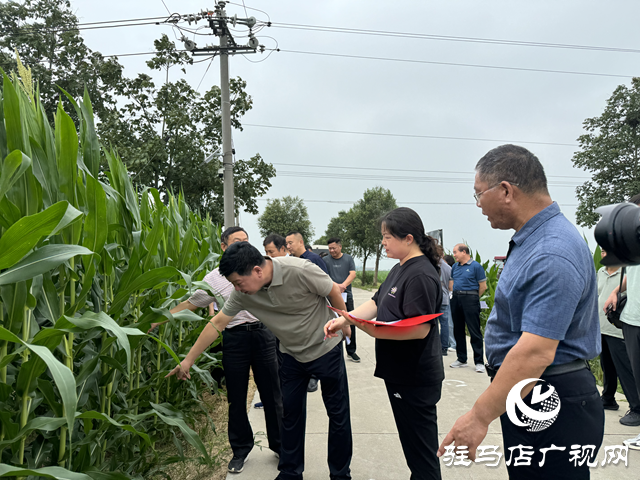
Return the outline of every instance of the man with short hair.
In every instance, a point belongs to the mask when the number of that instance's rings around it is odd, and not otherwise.
[[[254,435],[247,415],[246,402],[250,372],[250,367],[260,395],[264,410],[269,448],[279,455],[281,446],[280,433],[283,412],[282,397],[278,375],[278,366],[276,356],[276,339],[273,333],[253,315],[246,311],[241,311],[222,329],[222,362],[226,380],[229,419],[228,424],[228,435],[233,457],[227,466],[230,473],[239,473],[243,470],[246,459],[254,445]],[[216,268],[204,277],[204,281],[208,283],[212,290],[221,296],[226,303],[234,290],[233,285]],[[203,290],[197,290],[190,298],[172,309],[171,314],[187,309],[193,311],[199,308],[211,307],[216,300]],[[232,245],[238,242],[248,242],[248,235],[243,228],[235,226],[227,229],[221,234],[221,247],[224,252]],[[152,324],[152,329],[161,324]]]
[[[453,368],[467,367],[467,347],[465,329],[465,324],[470,334],[476,372],[485,373],[483,350],[483,340],[480,322],[480,298],[486,290],[486,275],[482,266],[476,261],[471,259],[469,246],[462,244],[457,244],[453,250],[453,256],[456,261],[451,270],[451,278],[449,282],[449,290],[453,292],[451,303],[451,314],[453,322],[456,345],[457,360],[449,365]]]
[[[262,256],[259,251],[244,241],[230,246],[222,257],[219,271],[236,287],[221,311],[207,325],[182,362],[169,375],[177,375],[179,379],[190,378],[189,370],[201,353],[218,338],[219,334],[240,311],[247,310],[267,325],[279,337],[284,359],[280,374],[284,410],[278,480],[303,480],[306,410],[306,386],[311,375],[316,375],[323,383],[322,396],[329,420],[328,461],[331,479],[340,480],[351,479],[350,470],[352,443],[347,375],[340,341],[344,332],[334,338],[324,338],[324,324],[335,317],[327,305],[327,297],[335,307],[342,310],[346,308],[337,285],[314,264],[291,256],[272,258]]]
[[[604,411],[594,377],[588,368],[588,361],[600,353],[600,332],[597,309],[596,276],[591,253],[580,233],[561,213],[558,205],[550,197],[543,167],[537,157],[523,147],[505,144],[488,152],[477,164],[474,188],[476,202],[494,229],[515,229],[510,243],[505,266],[495,292],[495,302],[486,326],[485,341],[488,362],[487,372],[493,381],[475,403],[470,411],[458,419],[441,444],[438,455],[444,454],[446,445],[466,446],[471,461],[476,460],[476,450],[486,435],[491,422],[500,416],[506,458],[510,458],[507,467],[510,479],[588,479],[590,461],[597,456],[604,434]],[[574,446],[593,446],[586,461],[573,462]],[[525,467],[520,461],[525,451],[532,452]],[[525,413],[535,409],[537,421]]]
[[[327,240],[329,255],[322,258],[328,268],[328,274],[335,283],[337,283],[344,298],[346,296],[346,302],[347,311],[354,311],[354,304],[351,284],[356,277],[355,264],[353,258],[348,254],[342,253],[342,246],[341,239],[337,237],[333,237]],[[346,347],[347,355],[353,362],[358,363],[361,361],[356,352],[356,342],[355,329],[352,329],[350,341]]]
[[[271,234],[266,237],[263,242],[263,245],[265,249],[265,253],[269,256],[273,258],[287,255],[286,239],[279,235],[275,234]]]
[[[292,231],[287,234],[286,239],[286,245],[288,250],[291,255],[308,260],[318,266],[326,273],[328,273],[326,265],[320,256],[314,253],[306,248],[304,238],[300,232]]]

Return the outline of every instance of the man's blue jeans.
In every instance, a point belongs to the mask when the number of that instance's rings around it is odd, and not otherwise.
[[[443,314],[439,317],[440,323],[440,335],[442,347],[442,350],[447,350],[450,344],[450,338],[452,335],[452,326],[450,310],[450,305],[442,305],[440,312]],[[455,346],[455,340],[454,343]]]

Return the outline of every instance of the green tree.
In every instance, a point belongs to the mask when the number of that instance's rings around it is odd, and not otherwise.
[[[214,222],[223,223],[223,183],[217,172],[221,165],[221,158],[214,155],[212,161],[205,162],[205,158],[214,154],[221,143],[221,92],[217,85],[201,95],[184,79],[169,82],[169,72],[174,67],[184,72],[185,66],[193,62],[191,57],[177,50],[175,44],[164,34],[154,45],[157,53],[147,64],[149,68],[165,72],[165,83],[158,89],[150,75],[143,73],[132,79],[123,79],[118,90],[123,99],[118,108],[113,108],[99,127],[99,133],[103,139],[108,139],[125,160],[136,184],[153,187],[164,193],[181,191],[190,207],[209,214]],[[256,198],[265,194],[275,173],[273,166],[263,161],[261,155],[257,154],[247,161],[239,160],[234,163],[236,212],[242,209],[251,214],[258,214]],[[231,112],[232,127],[242,130],[240,119],[252,106],[252,100],[246,91],[246,82],[239,78],[230,81],[232,107]]]
[[[285,196],[281,199],[269,200],[262,215],[258,219],[258,224],[260,232],[263,237],[273,233],[285,236],[291,231],[299,231],[303,236],[306,242],[310,242],[314,234],[314,229],[309,218],[308,212],[303,200],[298,197]]]
[[[383,254],[379,220],[382,216],[397,207],[397,203],[390,190],[380,187],[375,187],[365,191],[362,199],[357,202],[346,216],[348,226],[349,236],[354,253],[363,260],[363,273],[362,277],[364,282],[367,261],[370,256],[375,255],[374,286],[378,281],[379,261]]]
[[[640,124],[640,78],[633,78],[630,87],[624,85],[618,86],[607,102],[604,112],[598,117],[586,119],[583,123],[586,133],[578,138],[580,150],[573,155],[573,165],[591,172],[592,178],[576,189],[579,204],[576,215],[578,224],[585,226],[593,226],[599,219],[599,215],[594,212],[597,207],[608,204],[621,202],[640,192],[640,142],[638,129]]]
[[[116,87],[120,83],[123,68],[115,58],[106,59],[98,52],[94,52],[85,45],[78,29],[78,19],[73,13],[69,0],[27,0],[23,2],[9,1],[0,3],[0,66],[6,73],[16,70],[16,50],[24,64],[29,65],[32,70],[33,77],[38,79],[38,85],[43,106],[49,120],[53,119],[61,93],[62,88],[76,98],[81,97],[86,87],[93,101],[93,110],[100,119],[107,108],[114,108],[116,99]],[[62,100],[67,103],[66,97]]]

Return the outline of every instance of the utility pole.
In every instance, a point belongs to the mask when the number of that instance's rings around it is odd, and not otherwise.
[[[203,11],[198,14],[172,16],[167,22],[175,24],[183,20],[196,23],[200,20],[207,20],[214,35],[220,37],[219,46],[207,45],[202,48],[198,48],[194,41],[183,37],[185,48],[191,51],[193,56],[214,55],[220,55],[222,141],[223,175],[224,227],[228,228],[236,224],[234,188],[231,119],[229,61],[229,55],[240,53],[242,54],[264,52],[264,46],[260,45],[251,30],[257,20],[253,17],[246,18],[228,17],[225,8],[227,1],[217,1],[215,12],[209,11]],[[249,45],[238,45],[234,39],[228,25],[230,24],[234,27],[239,24],[249,27]]]
[[[220,37],[220,71],[221,93],[222,145],[224,177],[223,175],[224,215],[224,223],[225,229],[236,224],[235,220],[234,183],[230,115],[230,97],[229,74],[229,56],[227,51],[229,30],[225,28],[223,33]],[[219,2],[216,9],[219,18],[226,18],[225,6],[225,2]]]

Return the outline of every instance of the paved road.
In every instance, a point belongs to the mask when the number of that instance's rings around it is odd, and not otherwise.
[[[351,468],[353,480],[407,480],[410,475],[404,459],[383,381],[373,376],[375,364],[374,340],[358,331],[358,353],[362,359],[361,363],[346,362],[350,385],[351,415],[354,443],[354,452]],[[444,357],[446,378],[444,382],[442,398],[438,405],[438,420],[440,436],[442,440],[457,418],[469,410],[477,398],[490,383],[486,374],[479,374],[470,368],[452,369],[447,366],[456,359],[454,355]],[[304,480],[326,480],[329,476],[326,460],[327,452],[327,433],[328,421],[319,391],[308,395],[308,408]],[[266,448],[255,447],[249,457],[243,472],[239,474],[228,474],[227,480],[274,480],[278,473],[277,464],[278,460],[272,452]],[[467,466],[442,466],[443,479],[489,479],[496,480],[508,478],[503,457],[499,466],[494,468],[479,464]],[[592,479],[637,480],[640,476],[640,451],[629,451],[629,467],[609,465],[592,469]],[[616,412],[606,411],[605,439],[603,445],[621,445],[622,441],[640,433],[640,428],[626,427],[619,424],[618,420],[625,412],[621,395],[621,410]],[[503,452],[499,421],[491,423],[488,435],[482,445],[500,445],[499,451]],[[251,409],[249,417],[255,432],[265,432],[264,417],[261,410]],[[356,306],[369,299],[372,293],[362,290],[354,290],[354,298]],[[266,436],[258,434],[255,441],[266,444]],[[597,458],[601,461],[603,457],[602,450]]]

